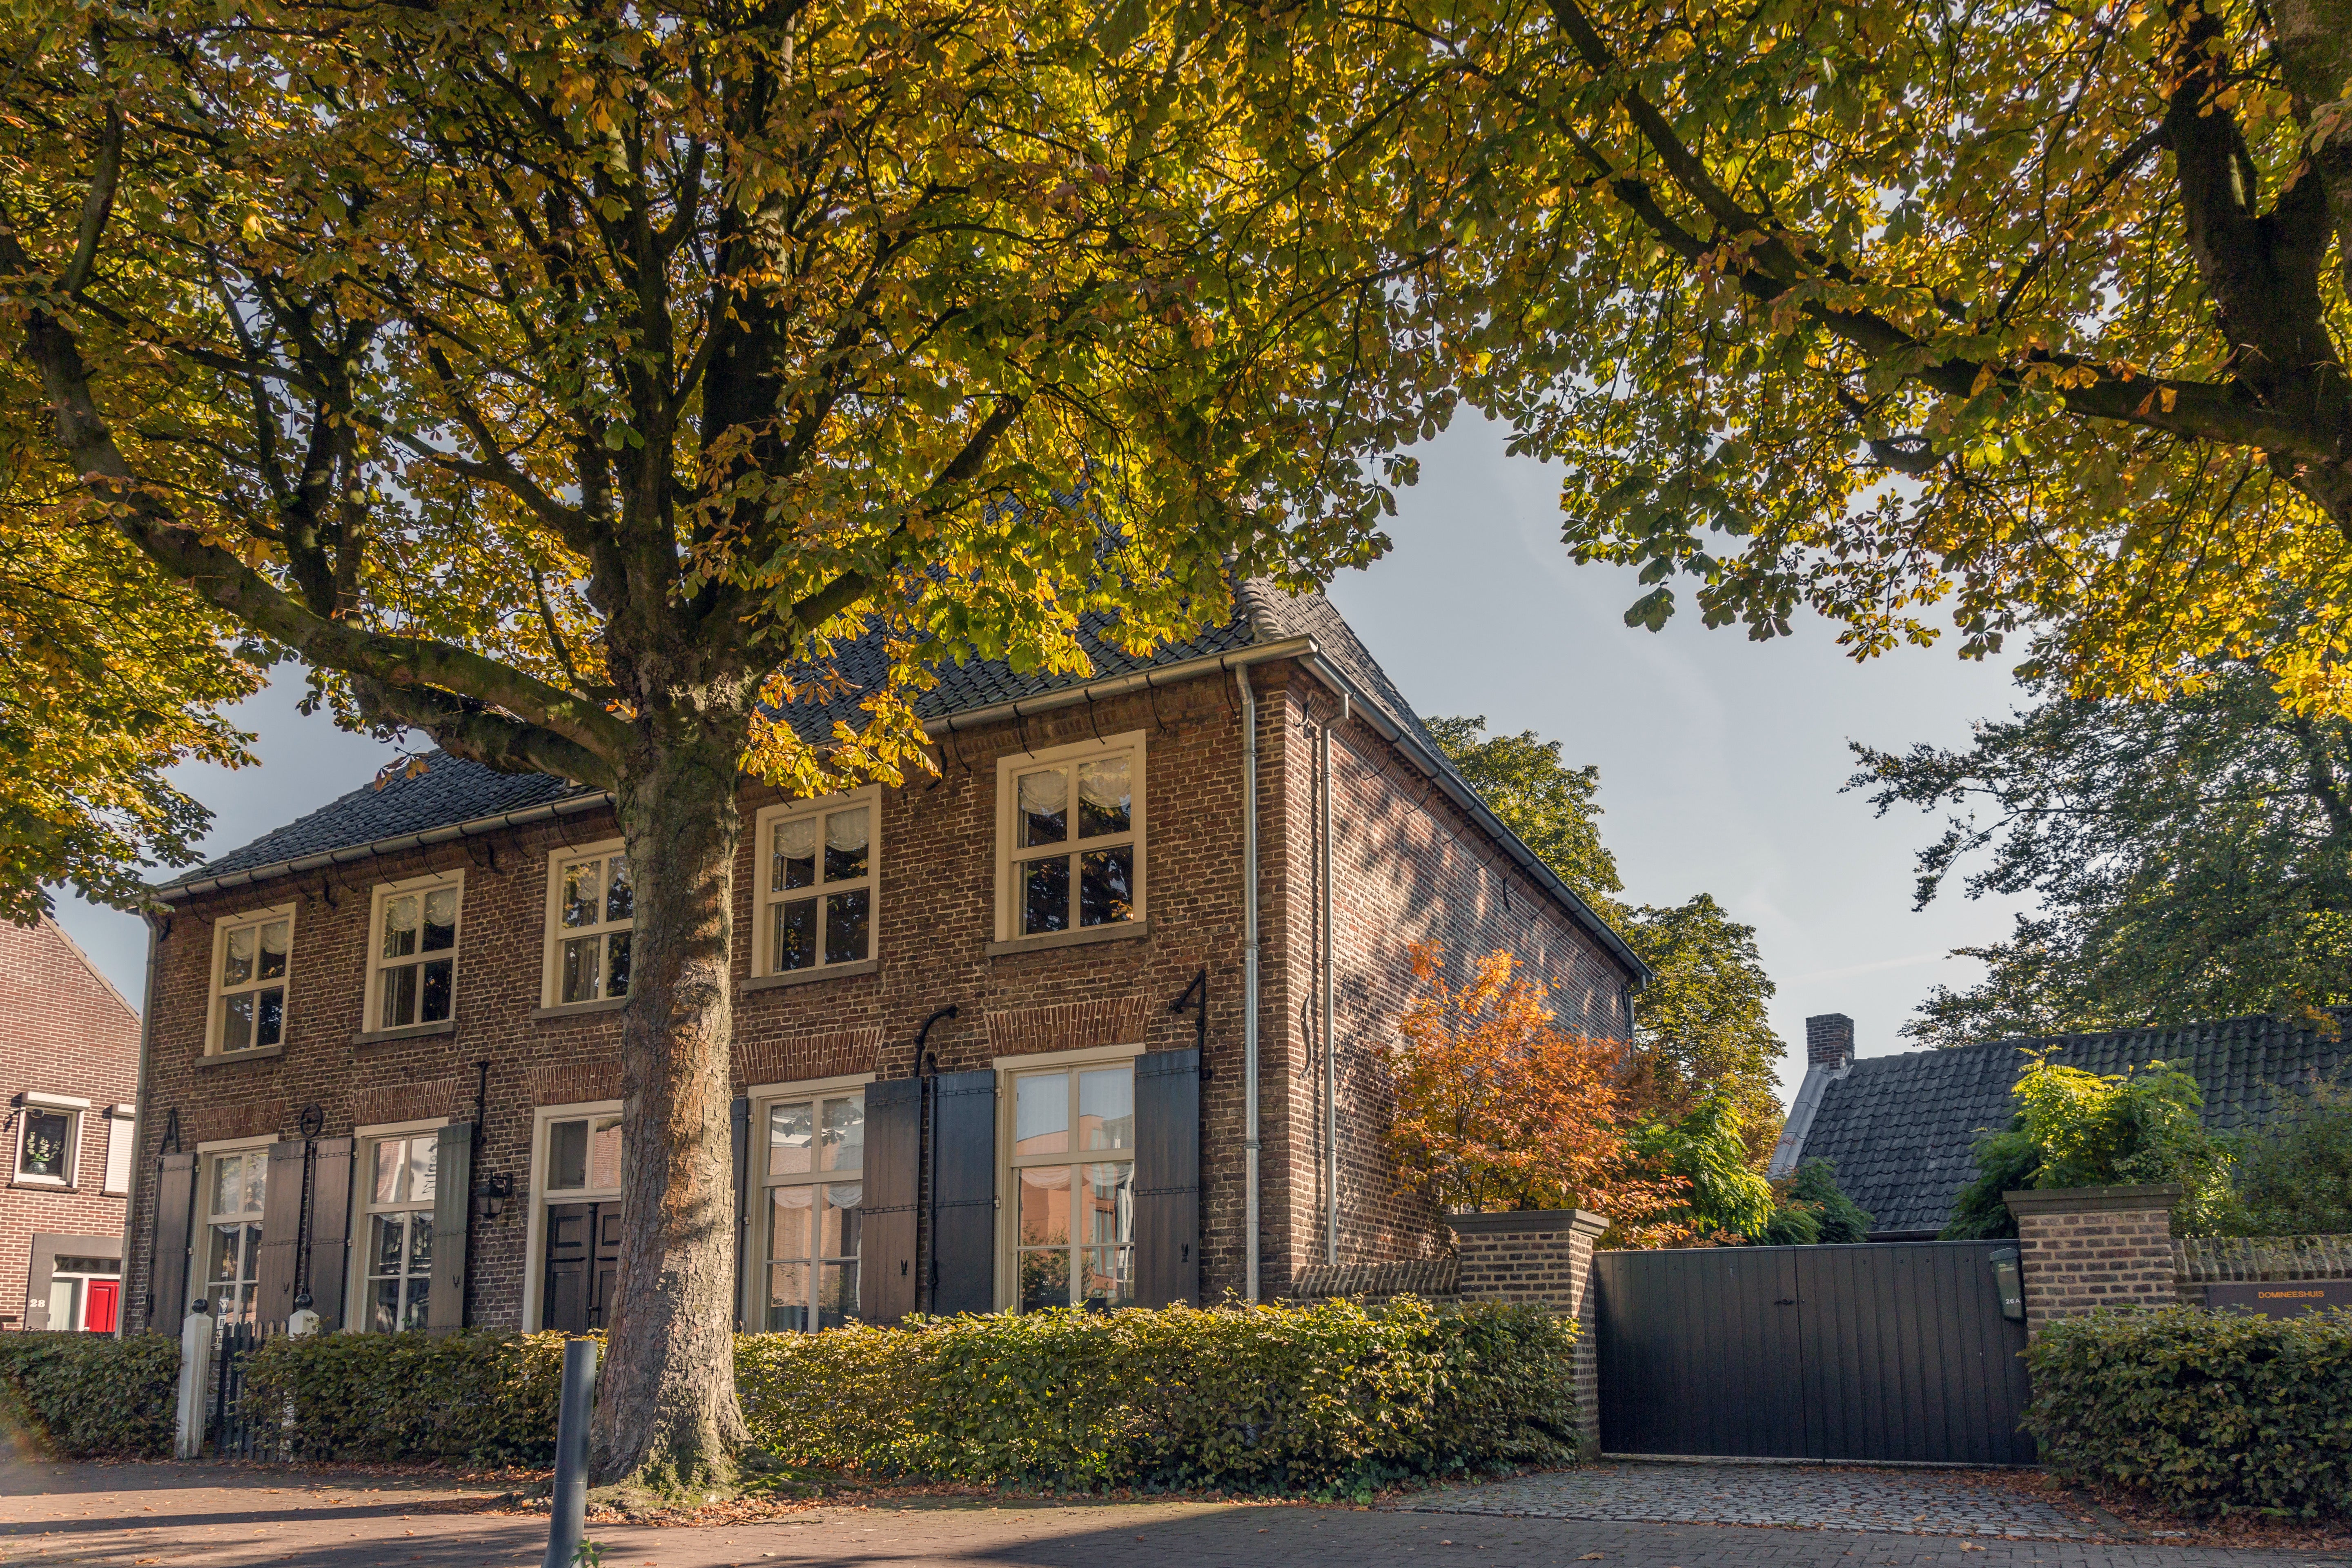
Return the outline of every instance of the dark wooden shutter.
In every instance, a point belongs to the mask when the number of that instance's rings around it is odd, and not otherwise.
[[[1134,1099],[1136,1151],[1133,1194],[1137,1300],[1144,1307],[1198,1302],[1200,1294],[1200,1065],[1197,1048],[1144,1054],[1136,1061]]]
[[[257,1327],[266,1330],[282,1330],[290,1313],[299,1271],[307,1145],[304,1142],[280,1142],[270,1146],[267,1163],[261,1241],[257,1261],[255,1317]]]
[[[547,1209],[540,1328],[576,1335],[589,1331],[588,1275],[593,1237],[594,1205],[553,1205]]]
[[[462,1327],[465,1321],[465,1299],[467,1279],[467,1241],[471,1209],[470,1168],[474,1123],[454,1122],[440,1128],[437,1140],[432,1276],[427,1310],[427,1332],[443,1335]]]
[[[730,1125],[735,1215],[734,1239],[735,1328],[740,1332],[745,1329],[744,1289],[749,1217],[749,1173],[751,1103],[748,1097],[739,1096],[730,1104]]]
[[[146,1325],[149,1331],[177,1337],[190,1306],[189,1281],[192,1223],[195,1205],[198,1155],[192,1152],[163,1154],[160,1160],[150,1291]]]
[[[920,1127],[920,1080],[911,1079],[872,1083],[865,1090],[864,1166],[860,1209],[860,1275],[859,1316],[868,1322],[893,1323],[917,1310],[919,1278],[916,1214],[919,1178]]]
[[[938,1266],[933,1310],[940,1316],[962,1312],[986,1313],[995,1310],[996,1198],[996,1073],[991,1069],[940,1076],[935,1082],[935,1193],[931,1202],[937,1234],[933,1247]]]
[[[323,1332],[336,1332],[342,1325],[350,1261],[350,1220],[355,1142],[350,1138],[320,1140],[314,1145],[311,1179],[312,1193],[307,1283]]]

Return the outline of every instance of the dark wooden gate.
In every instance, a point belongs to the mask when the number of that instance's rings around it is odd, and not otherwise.
[[[2030,1465],[2036,1458],[2032,1441],[2017,1429],[2028,1398],[2024,1323],[2005,1318],[1991,1254],[2012,1242],[1919,1242],[1600,1253],[1594,1261],[1602,1447],[1609,1453]]]

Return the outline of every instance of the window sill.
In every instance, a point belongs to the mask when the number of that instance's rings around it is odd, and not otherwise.
[[[879,957],[858,962],[821,966],[814,969],[754,977],[744,982],[739,990],[742,994],[824,981],[875,974],[880,971]]]
[[[547,1021],[617,1011],[627,1005],[629,998],[625,996],[583,1003],[577,1003],[534,1008],[530,1016],[534,1021]]]
[[[250,1049],[231,1053],[210,1053],[198,1057],[196,1065],[201,1068],[217,1067],[274,1058],[282,1055],[284,1048],[282,1045]]]
[[[63,1194],[77,1191],[75,1184],[62,1180],[19,1175],[9,1184],[10,1189]]]
[[[1149,918],[1143,921],[1028,936],[987,943],[984,954],[992,958],[1026,952],[1108,942],[1147,939],[1151,932]]]
[[[355,1047],[364,1047],[380,1043],[437,1036],[455,1035],[458,1023],[453,1018],[423,1024],[355,1033],[351,1043]]]

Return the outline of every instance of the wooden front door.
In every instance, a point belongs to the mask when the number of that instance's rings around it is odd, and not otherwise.
[[[605,1329],[616,1294],[620,1238],[620,1205],[613,1202],[551,1205],[548,1210],[542,1304],[542,1329],[582,1334]]]

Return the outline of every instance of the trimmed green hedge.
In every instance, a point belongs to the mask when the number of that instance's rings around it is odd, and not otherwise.
[[[303,1458],[377,1461],[439,1461],[474,1466],[551,1463],[560,1396],[563,1334],[545,1333],[525,1336],[471,1330],[439,1338],[417,1334],[332,1334],[304,1338],[275,1337],[253,1352],[247,1372],[249,1397],[290,1401],[297,1452]]]
[[[926,1321],[903,1328],[852,1328],[814,1335],[761,1335],[739,1340],[738,1377],[748,1419],[761,1443],[793,1463],[883,1475],[1074,1489],[1216,1486],[1258,1490],[1358,1491],[1389,1479],[1454,1473],[1518,1462],[1562,1463],[1576,1458],[1577,1421],[1570,1354],[1575,1324],[1536,1309],[1484,1305],[1443,1313],[1411,1297],[1379,1307],[1339,1300],[1305,1307],[1041,1313]]]
[[[2200,1516],[2246,1511],[2296,1518],[2352,1514],[2352,1310],[2279,1319],[2177,1307],[2060,1320],[2045,1326],[2027,1353],[2034,1394],[2025,1425],[2042,1443],[2045,1461],[2063,1477],[2122,1483],[2182,1512]]]
[[[63,1331],[0,1333],[0,1378],[57,1452],[65,1457],[152,1457],[169,1454],[173,1446],[180,1357],[176,1341],[150,1335],[126,1339]]]

